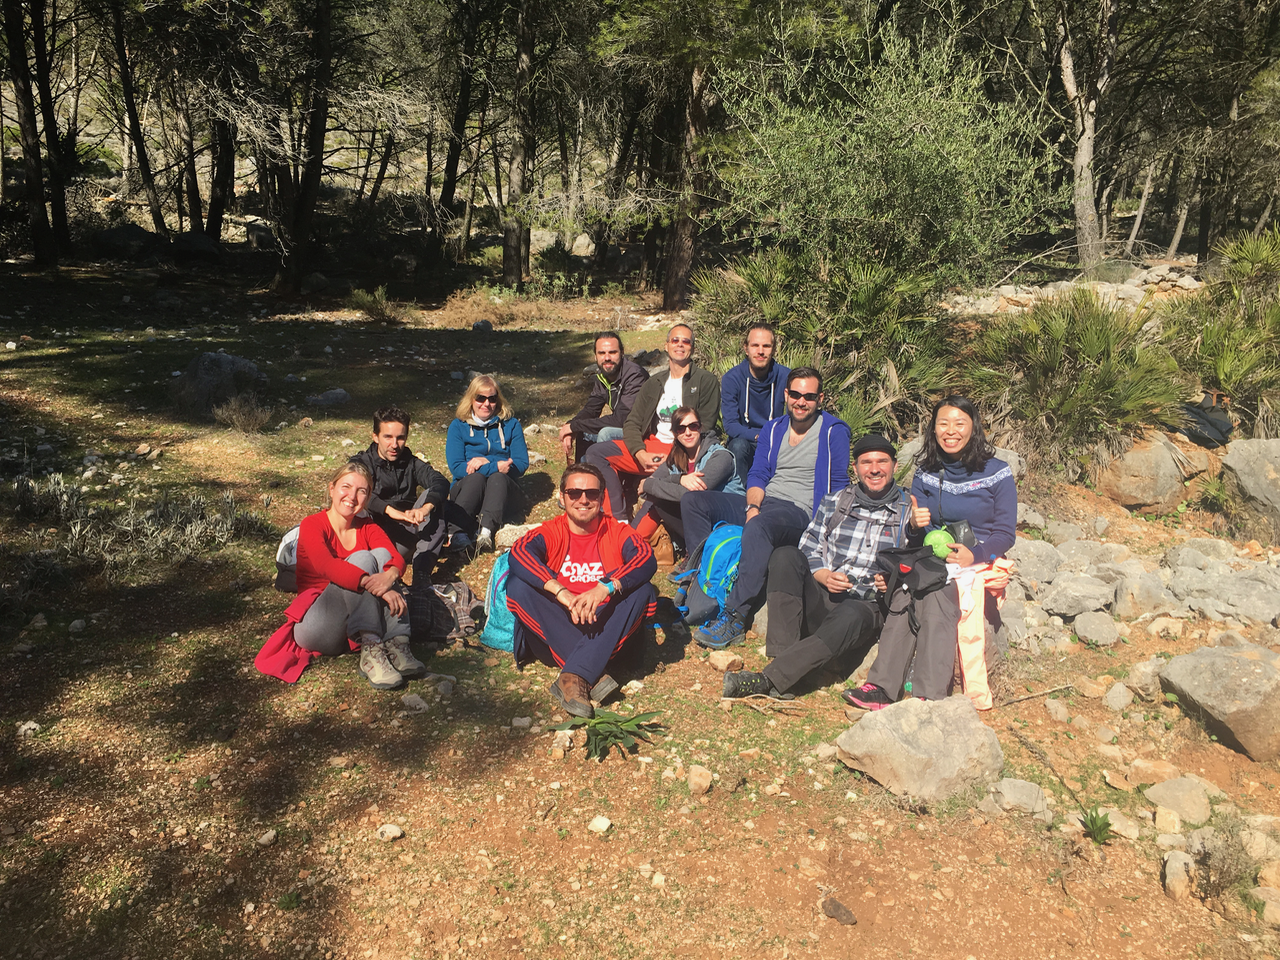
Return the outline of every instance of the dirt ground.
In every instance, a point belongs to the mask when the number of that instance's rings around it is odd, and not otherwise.
[[[644,684],[618,701],[619,713],[658,711],[664,730],[633,754],[588,761],[579,742],[564,760],[551,758],[549,669],[515,670],[508,655],[470,644],[443,648],[429,663],[454,689],[421,680],[398,692],[372,691],[348,656],[317,663],[293,686],[256,674],[251,660],[288,601],[271,587],[275,538],[320,503],[323,476],[368,439],[368,412],[390,397],[406,399],[416,419],[409,443],[442,467],[444,430],[468,369],[497,370],[527,425],[561,423],[583,400],[577,376],[590,357],[590,331],[622,323],[631,349],[658,345],[666,321],[644,300],[514,303],[475,293],[411,312],[404,326],[368,325],[336,297],[286,304],[214,274],[177,279],[162,271],[65,270],[51,277],[0,264],[0,575],[0,925],[0,956],[16,958],[291,957],[309,958],[802,956],[1041,957],[1273,957],[1277,940],[1237,900],[1173,902],[1161,892],[1160,853],[1151,839],[1077,843],[1058,828],[1073,805],[1059,778],[1019,738],[1036,744],[1087,805],[1113,805],[1137,819],[1152,806],[1139,794],[1107,786],[1100,746],[1050,718],[1039,695],[983,715],[1002,743],[1007,775],[1039,782],[1054,799],[1054,824],[1013,817],[988,821],[970,795],[930,811],[903,801],[818,751],[849,726],[834,683],[779,709],[720,703],[720,676],[700,649],[662,631],[645,633],[642,661],[619,678]],[[107,468],[82,482],[92,505],[228,492],[263,522],[231,543],[178,563],[158,554],[115,583],[59,552],[72,532],[55,520],[16,517],[11,477],[26,466],[82,477],[88,450],[103,455]],[[1220,786],[1240,813],[1280,814],[1280,771],[1225,749],[1171,704],[1135,703],[1116,744],[1124,755],[1165,759]],[[166,400],[169,382],[200,350],[223,350],[255,360],[271,379],[261,398],[276,407],[270,426],[256,436],[178,418]],[[1181,640],[1133,633],[1110,651],[1077,645],[1063,654],[1013,652],[1013,695],[1030,696],[1084,677],[1123,677],[1132,662],[1196,649],[1212,626],[1193,622]],[[1139,520],[1083,488],[1030,479],[1021,497],[1057,520],[1110,519],[1108,537],[1150,555],[1189,535],[1215,534],[1216,518],[1191,512],[1174,519]],[[548,459],[525,479],[527,520],[546,519],[561,459],[553,437],[537,433],[529,446]],[[1116,715],[1068,688],[1052,695],[1096,723]],[[444,568],[483,591],[493,557]],[[354,399],[339,409],[310,405],[305,397],[341,385]],[[717,777],[706,796],[691,797],[685,776],[698,763]],[[835,897],[857,918],[848,926],[823,913],[822,900]],[[765,663],[757,639],[740,648],[749,668]],[[408,712],[403,693],[421,695],[428,709]],[[136,455],[140,443],[163,452],[154,462]],[[597,815],[612,821],[603,835],[587,829]],[[385,824],[401,827],[400,840],[378,839]],[[469,329],[480,318],[496,324],[493,334]]]

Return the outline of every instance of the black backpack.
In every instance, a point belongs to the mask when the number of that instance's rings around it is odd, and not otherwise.
[[[1228,411],[1228,398],[1222,392],[1214,390],[1205,390],[1199,400],[1193,403],[1184,404],[1183,411],[1187,419],[1179,430],[1196,444],[1209,449],[1214,449],[1228,444],[1233,428],[1233,422]]]
[[[897,590],[906,590],[911,598],[904,611],[908,616],[912,634],[918,635],[920,626],[916,611],[916,604],[919,599],[945,586],[947,582],[946,560],[936,556],[931,546],[918,547],[905,547],[880,550],[876,558],[876,571],[884,576],[887,586],[882,601],[885,616],[889,615],[889,601]]]

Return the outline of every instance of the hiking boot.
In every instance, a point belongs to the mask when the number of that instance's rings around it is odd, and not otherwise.
[[[368,680],[374,689],[383,690],[395,689],[404,685],[405,680],[390,662],[385,643],[364,642],[361,647],[359,672]]]
[[[590,719],[595,713],[590,701],[590,692],[585,680],[579,676],[562,672],[548,689],[567,713],[574,716]]]
[[[715,620],[699,628],[693,637],[701,646],[711,649],[723,649],[743,642],[745,638],[746,626],[744,619],[736,613],[725,612]]]
[[[777,690],[765,674],[743,670],[726,672],[723,678],[722,698],[733,699],[761,695],[775,699],[784,699],[785,695]]]
[[[846,690],[842,695],[842,699],[847,703],[862,710],[881,710],[894,702],[884,689],[870,683],[865,683],[858,687]]]
[[[609,674],[603,674],[590,691],[590,699],[597,703],[601,703],[619,688],[619,684]]]
[[[451,536],[446,552],[450,554],[465,553],[471,551],[474,547],[474,542],[470,535],[463,532],[458,532]]]
[[[409,637],[399,636],[390,639],[384,645],[387,657],[392,667],[405,679],[419,679],[428,673],[426,665],[417,659],[411,651]]]

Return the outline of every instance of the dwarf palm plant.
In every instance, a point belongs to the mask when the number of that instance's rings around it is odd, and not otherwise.
[[[973,347],[974,365],[967,373],[988,409],[1007,409],[1006,429],[1021,436],[1020,449],[1035,451],[1034,458],[1059,463],[1070,454],[1107,457],[1145,427],[1178,423],[1189,390],[1172,356],[1149,325],[1150,312],[1105,305],[1089,291],[1078,290],[1066,297],[1039,304],[1028,313],[999,318],[978,337]]]

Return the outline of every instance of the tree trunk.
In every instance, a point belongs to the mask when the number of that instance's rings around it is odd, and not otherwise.
[[[114,44],[121,87],[121,96],[125,110],[129,136],[134,152],[139,176],[146,194],[153,224],[157,233],[167,238],[169,233],[153,174],[137,108],[132,65],[128,52],[124,31],[124,14],[121,0],[115,0],[110,6]]]
[[[373,184],[370,191],[368,203],[370,210],[374,208],[388,169],[390,160],[395,150],[396,143],[394,133],[387,133],[384,143],[384,148]]]
[[[212,144],[213,156],[208,215],[205,225],[205,235],[217,240],[221,239],[225,212],[234,200],[235,170],[235,132],[229,123],[215,118],[212,122]]]
[[[45,142],[45,153],[48,164],[49,203],[55,240],[62,252],[70,252],[71,245],[66,206],[66,188],[70,165],[63,153],[63,146],[60,138],[51,84],[51,71],[46,24],[46,0],[29,0],[35,70],[35,78]]]
[[[692,71],[690,91],[686,109],[682,163],[682,189],[675,216],[669,232],[663,289],[663,309],[668,312],[683,309],[687,303],[688,281],[693,267],[698,226],[697,217],[705,178],[702,159],[698,154],[699,143],[706,128],[704,97],[710,80],[710,72],[705,65],[695,65]]]
[[[526,154],[532,140],[534,34],[532,20],[532,0],[522,0],[517,17],[516,38],[516,59],[514,91],[514,111],[517,123],[509,166],[507,196],[504,215],[503,274],[503,285],[513,289],[520,289],[523,278],[523,254],[524,226],[519,217],[518,204],[524,193],[527,164],[532,158]]]
[[[1190,207],[1189,203],[1181,203],[1178,208],[1178,218],[1174,234],[1165,255],[1165,259],[1173,259],[1176,255],[1184,230]]]
[[[1155,169],[1155,162],[1151,161],[1148,165],[1143,189],[1138,210],[1137,210],[1132,228],[1125,244],[1124,251],[1126,257],[1131,256],[1135,242],[1140,230],[1152,186]]]
[[[631,160],[632,147],[640,116],[641,102],[637,103],[629,113],[623,129],[614,162],[605,179],[605,197],[610,203],[617,198],[625,181]],[[591,228],[591,234],[594,245],[593,266],[597,270],[603,268],[606,262],[611,234],[610,224],[608,218],[602,218]]]
[[[204,214],[197,167],[195,141],[189,102],[184,102],[180,116],[183,150],[183,178],[191,231],[201,233],[204,229]]]
[[[1274,194],[1268,198],[1267,203],[1252,231],[1252,236],[1259,237],[1266,228],[1272,212],[1274,200]]]
[[[1179,192],[1182,162],[1182,155],[1179,153],[1174,156],[1164,199],[1163,219],[1166,225],[1173,220],[1175,215],[1181,211],[1183,205],[1179,201]]]
[[[1103,259],[1103,241],[1095,198],[1093,163],[1096,137],[1096,118],[1097,102],[1084,97],[1077,87],[1074,58],[1069,39],[1062,44],[1060,55],[1060,69],[1071,107],[1075,130],[1075,146],[1072,163],[1073,175],[1072,196],[1076,233],[1078,263],[1081,268],[1087,269]]]
[[[3,0],[2,6],[10,72],[12,82],[24,163],[25,189],[35,263],[44,266],[56,265],[58,261],[57,245],[45,210],[41,147],[24,30],[24,17],[20,0]]]
[[[470,11],[464,13],[462,28],[462,47],[459,65],[459,89],[451,127],[449,146],[447,154],[439,203],[452,213],[455,197],[459,163],[466,138],[466,127],[470,116],[475,54],[479,30],[478,13]],[[522,7],[521,18],[527,14]]]
[[[1202,175],[1199,188],[1200,202],[1198,214],[1197,253],[1197,267],[1202,268],[1207,264],[1212,247],[1213,238],[1214,186],[1213,174],[1206,173]]]
[[[329,94],[333,57],[331,40],[332,18],[331,0],[316,0],[312,36],[313,44],[311,74],[306,85],[310,93],[305,122],[305,148],[295,201],[293,206],[284,269],[287,288],[294,293],[299,292],[304,275],[310,264],[313,228],[324,165],[324,150],[329,116]]]
[[[1096,147],[1098,106],[1110,82],[1111,65],[1115,54],[1118,27],[1112,0],[1101,0],[1094,24],[1098,30],[1093,58],[1086,58],[1086,76],[1077,75],[1078,63],[1064,8],[1059,8],[1055,25],[1059,75],[1071,112],[1075,148],[1073,154],[1073,200],[1079,265],[1085,270],[1101,261],[1105,252],[1105,240],[1096,200],[1096,180],[1094,166]]]

